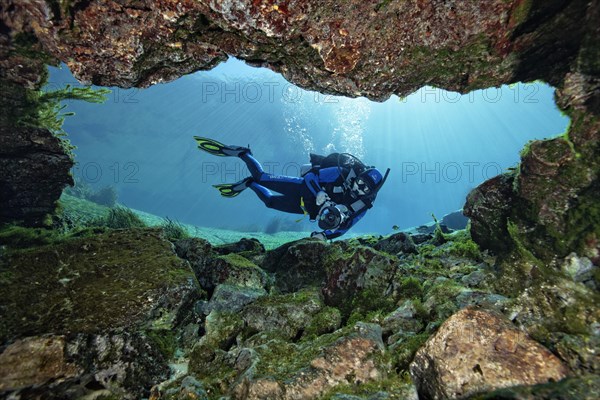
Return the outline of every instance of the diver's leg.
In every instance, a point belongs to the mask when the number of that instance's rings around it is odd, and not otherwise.
[[[266,174],[263,169],[260,163],[254,158],[250,152],[245,152],[239,156],[246,164],[252,176],[255,181],[260,181],[263,174]]]
[[[298,196],[299,199],[301,189],[305,179],[298,177],[283,176],[273,175],[265,172],[259,162],[249,153],[243,153],[240,157],[246,164],[255,182],[271,190],[290,196]]]
[[[267,207],[281,211],[290,213],[303,214],[304,212],[301,207],[299,197],[283,195],[276,195],[272,193],[265,187],[255,182],[251,182],[249,186],[257,195],[260,199]]]

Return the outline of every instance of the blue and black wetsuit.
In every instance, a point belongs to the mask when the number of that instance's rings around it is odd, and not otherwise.
[[[299,214],[308,214],[311,220],[315,220],[321,207],[316,205],[316,196],[319,191],[325,191],[332,201],[338,204],[343,204],[347,206],[353,202],[347,195],[334,189],[341,187],[344,182],[344,170],[337,167],[322,168],[315,172],[310,172],[302,177],[280,176],[266,173],[260,164],[250,153],[246,152],[240,156],[247,166],[253,178],[248,187],[252,189],[267,207],[285,212]],[[366,209],[356,211],[350,210],[350,216],[335,230],[326,230],[322,232],[326,238],[331,239],[341,236],[345,233],[365,215]]]

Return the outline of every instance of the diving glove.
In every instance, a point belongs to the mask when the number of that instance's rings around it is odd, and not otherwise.
[[[329,197],[326,192],[325,192],[321,190],[321,191],[318,192],[316,196],[316,205],[319,206],[323,205],[325,202],[329,200]]]
[[[313,238],[324,241],[327,239],[324,233],[322,232],[318,232],[316,231],[311,233],[311,238]]]

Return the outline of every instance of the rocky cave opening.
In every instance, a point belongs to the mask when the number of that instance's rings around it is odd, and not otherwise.
[[[210,186],[227,181],[238,181],[250,174],[241,161],[217,159],[195,152],[193,135],[213,135],[217,140],[249,144],[270,172],[280,175],[297,175],[311,152],[322,154],[339,151],[357,154],[370,164],[389,167],[392,171],[385,193],[370,216],[350,233],[390,234],[393,225],[406,229],[433,223],[431,215],[443,216],[461,210],[468,192],[486,180],[518,166],[518,154],[529,141],[560,136],[566,132],[569,119],[556,109],[553,88],[541,82],[509,85],[461,94],[425,86],[403,99],[393,95],[385,102],[373,102],[363,98],[354,99],[304,90],[289,83],[277,73],[248,66],[242,61],[233,58],[209,71],[205,71],[147,89],[123,89],[114,87],[103,105],[69,101],[65,110],[75,114],[65,119],[64,131],[76,133],[67,139],[78,149],[73,151],[75,164],[71,171],[77,185],[66,192],[79,197],[96,199],[101,205],[113,206],[117,203],[187,224],[196,225],[241,231],[311,231],[308,221],[297,223],[297,218],[283,218],[275,211],[265,209],[255,198],[243,198],[243,208],[222,200]],[[52,67],[44,92],[61,89],[66,85],[80,86],[65,64],[58,69]]]
[[[227,397],[237,399],[508,398],[594,400],[600,397],[600,27],[600,2],[584,0],[388,1],[283,0],[189,1],[6,1],[0,3],[0,258],[0,397],[19,399],[167,399]],[[271,244],[250,238],[213,242],[214,236],[183,237],[174,222],[157,229],[145,227],[127,213],[96,217],[116,225],[72,230],[78,221],[63,218],[58,200],[65,186],[72,182],[70,149],[50,132],[57,122],[53,99],[39,93],[47,78],[46,65],[65,63],[81,83],[124,88],[144,88],[217,66],[230,56],[273,70],[295,85],[324,94],[382,100],[393,94],[403,97],[426,85],[462,93],[520,82],[544,81],[556,89],[556,105],[571,120],[567,132],[551,139],[532,141],[521,151],[519,165],[485,181],[468,193],[464,211],[470,219],[470,229],[448,234],[441,231],[356,237],[331,243],[308,239]],[[98,99],[85,90],[76,96]]]

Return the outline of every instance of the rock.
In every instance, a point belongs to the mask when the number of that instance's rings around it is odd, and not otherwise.
[[[30,127],[11,127],[0,125],[0,223],[19,221],[28,226],[42,226],[46,217],[54,212],[57,200],[65,186],[74,184],[69,172],[74,163],[70,156],[66,154],[60,139],[46,129]]]
[[[434,237],[433,236],[429,234],[418,233],[416,234],[411,234],[411,237],[414,243],[417,245],[424,243],[432,239]]]
[[[258,240],[253,238],[249,239],[243,237],[240,241],[233,243],[226,244],[217,246],[214,249],[215,252],[221,255],[225,255],[233,253],[237,253],[248,258],[248,256],[261,254],[265,253],[265,247]]]
[[[268,252],[261,266],[264,270],[274,274],[275,285],[277,289],[285,293],[290,292],[295,292],[303,288],[319,286],[324,282],[325,274],[324,263],[330,251],[330,246],[327,242],[311,240],[301,240],[286,244],[274,250]]]
[[[253,378],[246,377],[233,390],[233,398],[240,399],[258,399],[262,398],[285,399],[292,399],[296,398],[309,399],[318,398],[326,392],[339,385],[362,384],[382,379],[385,375],[386,366],[376,356],[381,353],[384,346],[382,342],[380,328],[372,324],[361,324],[356,327],[354,333],[344,336],[324,348],[318,356],[308,360],[306,365],[300,365],[298,370],[289,372],[279,379],[261,374],[259,369]],[[263,357],[260,362],[267,362]],[[264,355],[269,352],[265,348]]]
[[[600,321],[600,311],[597,300],[597,294],[583,285],[574,282],[570,279],[554,277],[553,282],[539,282],[521,293],[510,302],[510,307],[507,313],[512,322],[537,340],[547,345],[551,344],[549,334],[553,332],[561,332],[573,334],[595,335],[595,329]]]
[[[178,384],[169,385],[165,388],[161,387],[153,387],[151,397],[150,395],[150,400],[209,400],[208,395],[201,382],[200,382],[193,377],[188,375],[183,378]]]
[[[170,243],[161,237],[159,229],[133,229],[129,230],[116,230],[91,237],[66,240],[62,243],[23,252],[14,252],[7,256],[4,267],[4,283],[0,288],[0,305],[3,311],[3,323],[0,327],[0,339],[5,343],[26,335],[84,333],[98,333],[113,329],[124,329],[150,324],[157,329],[171,329],[174,323],[185,320],[187,313],[201,293],[189,265],[175,256]]]
[[[469,219],[464,215],[462,209],[454,212],[444,215],[439,224],[447,226],[450,230],[459,230],[466,229],[467,225],[468,225]]]
[[[383,301],[392,303],[389,293],[392,289],[391,282],[396,270],[397,259],[386,254],[367,247],[362,247],[353,248],[349,254],[338,254],[330,256],[326,265],[327,277],[326,284],[322,290],[326,304],[340,308],[343,314],[348,314],[353,300],[366,302],[379,303]],[[364,304],[363,311],[369,308],[369,304]]]
[[[194,238],[187,238],[181,239],[175,242],[175,251],[179,257],[187,260],[192,264],[199,264],[203,265],[214,256],[212,245],[205,239],[193,237]]]
[[[13,37],[20,33],[28,33],[42,44],[45,52],[67,63],[77,78],[83,82],[106,86],[145,87],[155,83],[169,81],[198,70],[210,69],[231,55],[248,61],[251,65],[268,67],[283,74],[286,79],[304,88],[351,96],[361,95],[381,101],[393,93],[403,96],[416,90],[424,84],[461,92],[494,86],[509,82],[542,79],[555,84],[574,61],[586,33],[593,32],[593,25],[584,23],[586,14],[594,15],[592,5],[577,3],[564,7],[495,0],[487,4],[454,2],[450,8],[412,2],[369,4],[357,1],[340,4],[330,0],[323,2],[309,1],[302,7],[284,5],[268,10],[246,0],[230,4],[186,3],[177,7],[169,3],[156,3],[142,9],[126,4],[121,8],[94,2],[78,7],[71,5],[53,11],[43,2],[22,6],[11,1],[4,7],[3,24]],[[570,34],[560,36],[556,33],[569,30]],[[105,17],[100,20],[95,17],[100,13]]]
[[[257,290],[264,289],[268,282],[268,277],[264,271],[246,258],[234,253],[215,257],[201,263],[191,263],[201,286],[209,292],[215,289],[218,285],[223,284],[235,285]]]
[[[488,313],[471,309],[465,309],[457,313],[445,322],[417,353],[413,362],[410,366],[411,375],[417,386],[420,397],[434,399],[449,399],[511,386],[530,385],[552,381],[558,381],[566,377],[568,370],[556,356],[515,328],[505,320]]]
[[[418,252],[414,242],[412,240],[410,235],[402,232],[391,235],[391,236],[379,241],[374,247],[377,250],[392,254],[404,253],[409,254],[417,254]]]
[[[284,295],[264,297],[256,301],[245,308],[242,315],[245,325],[249,331],[265,333],[274,333],[287,340],[295,338],[299,338],[310,325],[313,318],[324,306],[323,302],[318,293],[314,291],[304,291]]]
[[[244,323],[240,316],[234,313],[213,311],[206,317],[204,329],[206,333],[194,347],[190,354],[190,358],[189,371],[196,374],[201,377],[211,375],[211,363],[217,357],[222,356],[235,344],[237,335],[241,332],[244,327]]]
[[[482,248],[491,250],[497,252],[502,252],[508,250],[511,245],[507,228],[507,219],[510,214],[511,207],[510,202],[513,201],[513,190],[514,174],[506,173],[487,180],[468,194],[463,214],[471,219],[471,226],[470,231],[472,239]]]
[[[168,372],[168,368],[162,355],[157,350],[155,344],[142,334],[124,332],[95,335],[81,334],[69,337],[59,336],[29,337],[15,342],[6,348],[0,356],[3,370],[0,376],[0,391],[9,398],[22,399],[42,398],[75,400],[86,397],[113,396],[124,399],[136,399],[141,394],[146,394],[154,382],[166,379]]]
[[[506,308],[509,303],[509,299],[501,295],[488,293],[474,290],[467,290],[462,292],[455,298],[459,308],[474,307],[489,310],[501,312]]]
[[[591,289],[595,290],[600,288],[600,282],[595,278],[600,276],[600,268],[594,265],[588,257],[578,257],[576,253],[572,253],[566,257],[562,266],[562,270],[570,276],[572,277],[575,282],[579,282],[584,284]]]
[[[461,282],[465,285],[471,287],[478,287],[483,283],[488,280],[494,279],[493,274],[488,273],[479,269],[472,272],[467,275],[465,275],[461,278]]]
[[[555,348],[555,352],[561,359],[565,361],[571,370],[578,375],[600,372],[600,337],[592,335],[588,336],[583,334],[575,335],[560,333],[554,333],[552,342],[556,343]]]
[[[18,340],[7,347],[0,355],[0,392],[12,391],[32,386],[40,386],[50,381],[63,380],[75,377],[80,373],[79,367],[65,358],[65,350],[66,344],[64,336],[56,336],[52,337],[31,337]]]
[[[412,300],[406,300],[403,304],[394,311],[385,317],[382,323],[382,329],[384,334],[394,334],[417,333],[423,329],[423,323],[416,318],[416,309]]]
[[[208,315],[211,311],[223,311],[236,312],[241,310],[245,306],[266,295],[268,293],[262,288],[256,288],[234,285],[224,284],[220,284],[216,286],[210,301],[201,303],[199,310],[202,314]]]
[[[194,321],[189,310],[202,294],[188,264],[175,256],[170,243],[164,240],[157,229],[112,230],[92,237],[70,239],[53,245],[20,252],[12,252],[2,260],[3,284],[0,288],[0,305],[3,315],[0,327],[0,339],[7,347],[2,356],[11,358],[10,369],[21,376],[12,380],[25,385],[12,394],[35,399],[41,392],[50,399],[76,399],[97,392],[132,400],[146,394],[155,382],[165,379],[168,372],[167,359],[171,357],[178,340],[174,331]],[[37,363],[41,366],[39,371],[28,377],[20,372],[33,367]],[[13,382],[4,388],[16,388]]]

